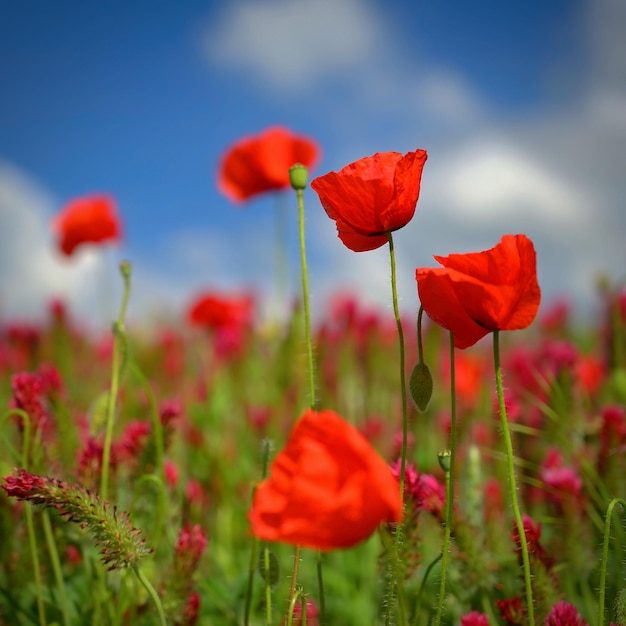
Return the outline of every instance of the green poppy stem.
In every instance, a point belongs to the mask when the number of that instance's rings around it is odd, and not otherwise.
[[[310,403],[310,408],[316,411],[318,404],[316,394],[315,371],[311,329],[307,267],[305,240],[304,213],[303,189],[296,189],[298,203],[299,219],[299,232],[302,282],[303,302],[305,333],[305,338],[307,349],[308,368]]]
[[[508,476],[511,495],[513,513],[519,537],[523,566],[528,620],[529,626],[534,626],[534,607],[529,555],[525,532],[517,495],[517,490],[514,466],[514,459],[511,435],[507,418],[502,379],[502,372],[500,362],[499,331],[495,330],[493,334],[493,344],[494,364],[501,425],[506,449]]]
[[[315,368],[311,328],[308,281],[307,263],[306,259],[304,205],[303,192],[307,184],[307,170],[303,165],[295,164],[289,171],[291,184],[297,195],[299,222],[299,236],[301,264],[303,304],[305,329],[305,338],[307,349],[310,405],[311,410],[317,410],[319,406],[316,389]],[[320,625],[324,626],[325,615],[322,561],[321,554],[318,554],[317,565],[317,574],[319,589],[320,611],[319,619]],[[293,600],[297,581],[298,568],[300,557],[300,549],[297,545],[294,556],[294,565],[289,600],[291,606]]]
[[[444,539],[442,549],[442,555],[439,596],[434,624],[438,626],[441,622],[446,591],[447,573],[447,566],[450,548],[454,509],[454,471],[456,451],[456,390],[455,367],[454,337],[451,331],[449,335],[450,347],[450,382],[451,412],[450,445],[449,455],[440,453],[439,458],[440,463],[445,473],[446,503]]]
[[[126,349],[125,344],[126,339],[124,328],[125,317],[130,293],[131,264],[123,261],[120,265],[120,270],[124,284],[122,300],[118,318],[113,326],[114,336],[112,363],[112,373],[107,408],[105,437],[103,448],[100,496],[103,501],[107,501],[108,495],[110,460],[116,404],[121,374],[121,366],[124,361],[123,357]]]
[[[418,361],[423,364],[424,361],[423,345],[422,334],[422,321],[424,310],[423,306],[420,305],[418,313],[417,322],[417,332],[418,354]]]
[[[392,299],[394,315],[398,333],[400,386],[402,413],[402,440],[400,474],[400,495],[404,503],[404,491],[408,433],[408,418],[407,395],[405,371],[405,355],[404,334],[399,309],[397,287],[397,277],[395,251],[392,233],[388,232],[388,237],[390,260]],[[399,573],[399,560],[400,546],[404,536],[403,521],[401,519],[396,529],[393,556],[395,562],[392,570],[394,575],[397,592],[400,624],[407,624],[406,607],[403,594],[400,588],[402,582]]]
[[[394,315],[397,327],[399,344],[400,362],[399,366],[400,372],[400,384],[402,407],[402,440],[401,455],[400,478],[400,494],[404,500],[404,488],[408,433],[408,414],[405,369],[405,351],[403,327],[399,311],[397,288],[396,263],[394,246],[392,233],[388,232],[389,251],[390,255],[391,277],[392,299]]]

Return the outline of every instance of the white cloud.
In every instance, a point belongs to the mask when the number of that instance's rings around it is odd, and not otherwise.
[[[209,60],[220,67],[245,71],[261,83],[267,83],[271,86],[289,90],[310,87],[323,78],[340,75],[371,60],[383,43],[385,33],[381,17],[372,6],[359,0],[316,0],[312,2],[295,2],[291,0],[247,0],[226,3],[204,35],[203,46]]]
[[[460,146],[455,146],[454,152],[443,156],[439,163],[434,163],[428,173],[429,184],[428,197],[434,197],[443,210],[462,223],[470,221],[476,227],[492,221],[502,222],[522,218],[538,227],[580,228],[586,224],[586,208],[591,203],[588,194],[576,182],[559,177],[541,164],[534,154],[526,154],[508,138],[491,140],[477,137]]]
[[[419,63],[396,36],[393,21],[377,4],[368,0],[316,0],[312,2],[295,2],[291,0],[238,0],[226,4],[215,14],[204,32],[201,44],[206,58],[213,67],[243,75],[265,95],[283,101],[302,99],[309,104],[315,99],[316,106],[338,125],[347,128],[358,122],[360,134],[367,117],[374,115],[380,120],[388,117],[419,118],[426,124],[464,124],[475,122],[484,104],[469,82],[448,66],[427,67]]]

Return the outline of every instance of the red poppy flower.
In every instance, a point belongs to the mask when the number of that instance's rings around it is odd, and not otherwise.
[[[376,153],[372,156],[363,158],[346,166],[338,172],[331,172],[312,181],[311,188],[317,192],[328,216],[336,222],[339,237],[348,248],[357,252],[376,249],[388,242],[388,232],[400,229],[412,219],[419,196],[422,172],[428,154],[422,149],[405,155],[395,152]]]
[[[289,175],[289,168],[297,163],[311,167],[318,161],[320,150],[316,142],[307,137],[295,134],[283,127],[272,127],[258,135],[244,138],[232,145],[225,153],[218,168],[217,185],[219,190],[234,202],[242,202],[260,193],[288,188],[290,184]]]
[[[98,243],[106,241],[118,241],[121,237],[121,221],[117,211],[114,199],[106,195],[93,195],[76,199],[69,203],[55,218],[53,222],[53,229],[59,238],[59,246],[64,255],[71,255],[78,246],[85,243]]]
[[[253,310],[253,298],[247,295],[234,295],[228,296],[215,293],[203,293],[191,305],[188,312],[188,319],[192,324],[216,330],[232,327],[239,327],[248,325],[251,321]]]
[[[540,301],[540,289],[537,282],[535,249],[531,240],[522,234],[503,236],[499,244],[492,249],[477,253],[453,254],[446,257],[434,256],[444,268],[416,268],[419,298],[425,311],[437,324],[453,332],[454,344],[457,348],[467,348],[492,331],[524,329],[531,324],[537,313]]]
[[[272,464],[269,478],[257,488],[249,517],[254,535],[262,539],[325,550],[349,547],[367,539],[382,522],[396,522],[400,520],[402,507],[398,483],[388,466],[359,432],[331,410],[316,411],[308,410],[296,424],[285,447]]]

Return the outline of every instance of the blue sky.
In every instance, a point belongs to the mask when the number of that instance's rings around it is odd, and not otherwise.
[[[180,312],[199,289],[253,289],[266,295],[273,291],[275,197],[269,196],[235,208],[215,190],[215,169],[223,149],[240,137],[279,123],[318,139],[324,153],[315,176],[377,151],[425,149],[429,152],[415,219],[396,236],[402,307],[417,310],[414,267],[434,264],[431,255],[485,249],[495,244],[503,233],[525,232],[536,242],[540,281],[546,302],[561,295],[571,298],[584,310],[594,306],[594,278],[603,271],[622,279],[626,260],[625,176],[626,154],[626,5],[620,0],[485,1],[259,0],[212,2],[3,2],[0,14],[0,316],[38,316],[51,294],[62,293],[78,316],[90,316],[103,300],[115,299],[115,260],[128,257],[134,266],[133,311]],[[328,295],[339,289],[358,292],[368,302],[389,306],[389,269],[386,249],[358,255],[344,249],[312,191],[306,193],[307,239],[314,308],[323,310]],[[122,247],[103,257],[88,249],[68,262],[54,253],[48,221],[70,198],[98,191],[114,193],[123,215],[126,237]],[[297,219],[292,195],[279,200],[287,205],[292,294],[298,294]]]

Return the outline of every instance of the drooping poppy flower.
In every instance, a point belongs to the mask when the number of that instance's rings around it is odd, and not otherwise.
[[[207,292],[198,296],[191,305],[187,314],[189,322],[195,325],[214,330],[221,330],[227,328],[247,326],[251,322],[254,304],[251,295],[226,295],[213,292]]]
[[[402,509],[398,483],[388,466],[359,431],[331,410],[315,411],[308,409],[296,424],[284,448],[272,463],[269,477],[257,488],[249,517],[254,535],[262,539],[324,550],[350,547],[368,538],[382,522],[399,522]]]
[[[419,298],[426,313],[438,324],[453,333],[455,347],[467,348],[489,333],[498,330],[513,330],[525,328],[531,324],[537,313],[540,301],[540,289],[537,282],[536,269],[536,254],[532,241],[523,234],[503,236],[499,244],[488,250],[475,253],[453,254],[446,257],[434,256],[443,268],[416,268]]]
[[[346,166],[338,172],[330,172],[313,180],[310,187],[317,193],[328,216],[336,222],[338,236],[347,247],[356,252],[372,250],[382,246],[388,241],[388,233],[400,229],[412,219],[419,196],[422,171],[427,158],[426,151],[419,149],[405,155],[395,152],[384,152],[360,159]]]
[[[53,221],[53,229],[58,237],[58,244],[61,251],[66,255],[72,255],[75,249],[79,246],[86,243],[99,243],[107,241],[119,241],[122,233],[121,221],[113,198],[107,195],[92,195],[75,199],[65,206]]]
[[[297,163],[310,167],[314,166],[319,159],[320,151],[318,144],[310,138],[295,134],[284,127],[271,127],[258,135],[246,137],[235,143],[225,152],[218,167],[217,180],[218,189],[233,202],[241,202],[262,193],[284,189],[290,187],[289,168]]]

